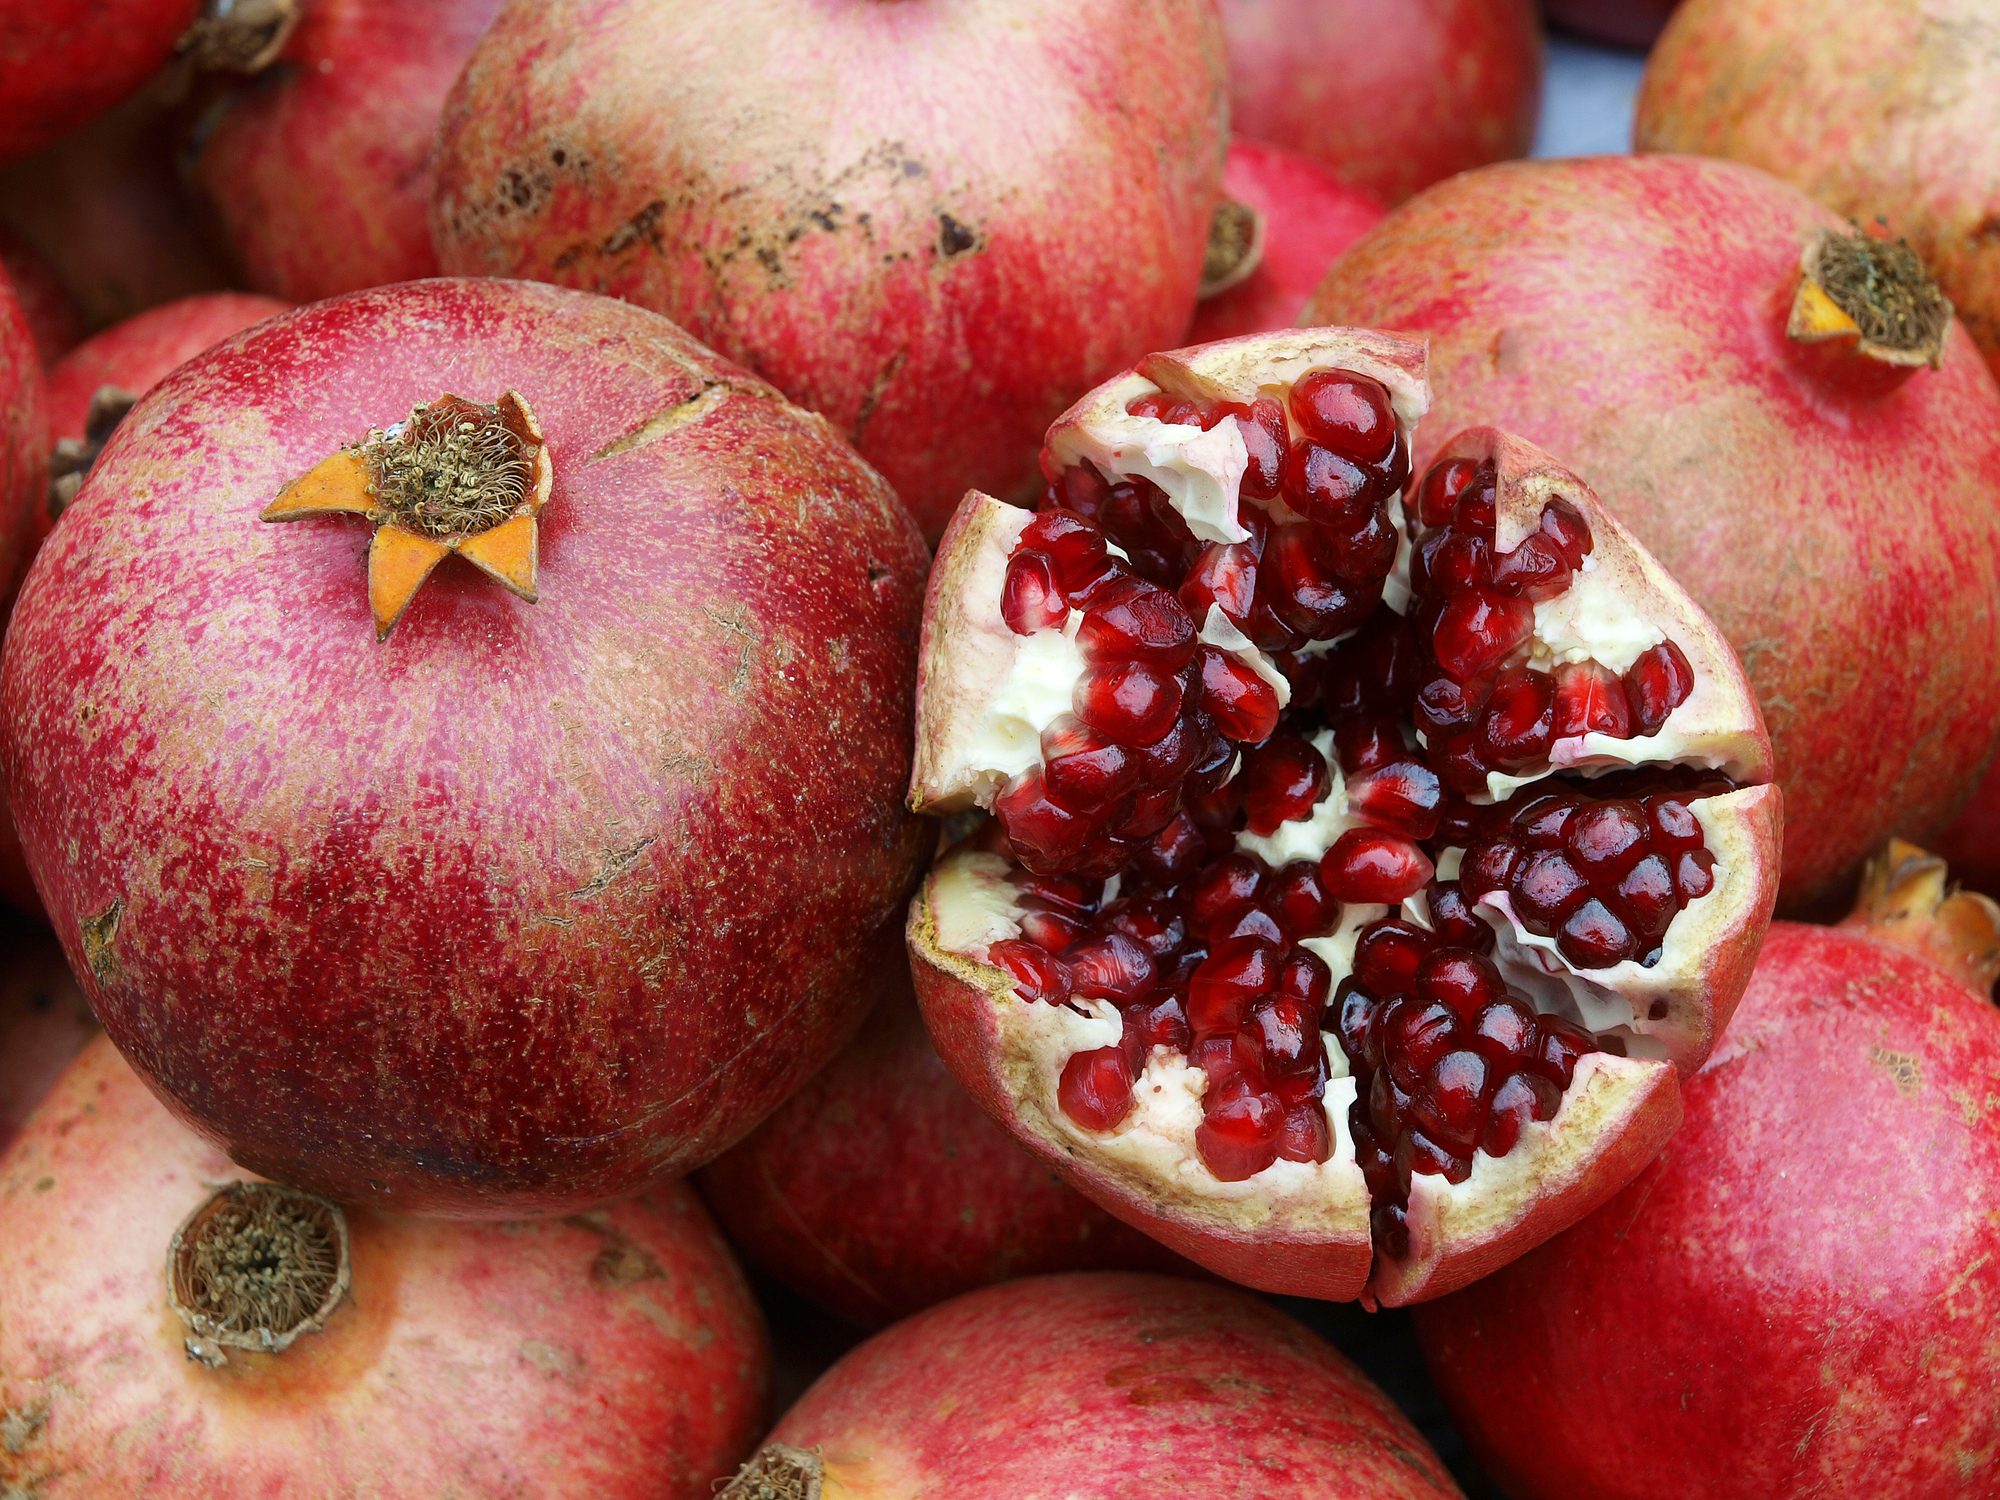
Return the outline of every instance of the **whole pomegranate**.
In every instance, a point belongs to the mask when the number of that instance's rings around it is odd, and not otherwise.
[[[858,1325],[878,1326],[971,1289],[1023,1275],[1082,1269],[1171,1269],[1173,1256],[1089,1202],[992,1122],[951,1076],[926,1035],[904,973],[897,972],[858,1037],[748,1138],[701,1172],[696,1186],[734,1244],[757,1267]]]
[[[133,92],[171,57],[175,44],[196,19],[201,0],[0,0],[0,161],[22,156],[97,116]]]
[[[1783,898],[1787,910],[1820,909],[1846,892],[1861,861],[1894,829],[1933,830],[1970,788],[2000,723],[2000,676],[1986,666],[2000,648],[2000,396],[1964,331],[1945,326],[1943,304],[1919,265],[1892,245],[1855,235],[1793,188],[1738,164],[1659,156],[1511,164],[1460,177],[1406,206],[1340,258],[1310,305],[1309,318],[1368,320],[1428,337],[1442,431],[1469,422],[1498,422],[1561,454],[1591,479],[1612,509],[1710,611],[1740,651],[1770,723],[1788,809]]]
[[[1223,184],[1224,202],[1216,214],[1201,301],[1187,339],[1193,344],[1293,326],[1333,260],[1384,216],[1384,206],[1367,192],[1350,187],[1305,156],[1240,137],[1231,143]]]
[[[1936,842],[1939,852],[1954,873],[1975,889],[2000,898],[2000,758],[1995,758],[1962,809]]]
[[[1517,1500],[1806,1500],[1952,1500],[2000,1493],[2000,1414],[1991,1397],[2000,1341],[2000,1021],[1989,992],[2000,963],[2000,910],[1984,897],[1946,894],[1943,862],[1895,844],[1866,882],[1858,912],[1838,928],[1775,924],[1728,1037],[1687,1089],[1687,1121],[1658,1163],[1594,1216],[1478,1287],[1417,1313],[1428,1364],[1475,1451]]]
[[[0,274],[9,282],[31,332],[39,358],[47,367],[83,338],[82,313],[45,256],[4,226],[0,226]]]
[[[1369,331],[1304,328],[1158,355],[1084,398],[1050,430],[1038,513],[969,495],[939,550],[926,603],[912,804],[930,812],[990,807],[994,820],[933,870],[908,924],[918,994],[938,1050],[978,1101],[1094,1200],[1209,1269],[1268,1291],[1396,1304],[1442,1294],[1572,1222],[1639,1171],[1679,1118],[1677,1071],[1699,1065],[1742,989],[1775,894],[1779,813],[1765,733],[1737,661],[1714,626],[1566,468],[1494,429],[1463,432],[1415,479],[1408,450],[1427,397],[1420,347]]]
[[[0,273],[0,612],[11,597],[34,540],[42,531],[47,468],[44,381],[33,334],[8,278]]]
[[[1392,204],[1453,173],[1526,152],[1533,139],[1540,102],[1543,63],[1540,25],[1533,0],[1220,0],[1230,56],[1231,125],[1238,133],[1304,153],[1356,188]]]
[[[289,300],[307,302],[355,289],[438,274],[428,223],[433,143],[444,98],[501,0],[434,0],[418,6],[403,0],[304,0],[295,29],[265,48],[253,67],[231,64],[236,80],[219,88],[198,118],[185,161],[189,182],[213,212],[251,285]]]
[[[1039,1277],[987,1288],[926,1311],[872,1338],[835,1364],[781,1419],[763,1450],[722,1493],[722,1500],[931,1500],[1017,1500],[1032,1495],[1151,1496],[1185,1492],[1212,1500],[1303,1500],[1337,1494],[1348,1500],[1444,1500],[1460,1493],[1415,1428],[1351,1363],[1288,1316],[1232,1288],[1166,1277],[1102,1272]]]
[[[70,503],[113,430],[140,397],[181,364],[246,327],[287,310],[287,303],[259,295],[233,291],[193,295],[140,313],[82,343],[48,370],[46,385],[48,423],[53,445],[48,523]]]
[[[4,1149],[70,1059],[99,1030],[54,941],[14,916],[0,916],[0,1032],[0,1149]]]
[[[344,1210],[312,1195],[238,1177],[221,1154],[174,1124],[106,1041],[98,1040],[71,1067],[0,1162],[0,1265],[0,1492],[49,1500],[114,1495],[410,1497],[521,1495],[701,1500],[750,1447],[762,1418],[770,1362],[761,1318],[728,1251],[692,1194],[680,1186],[560,1221],[470,1227]]]
[[[1701,153],[1744,161],[1783,177],[1840,213],[1865,221],[1882,220],[1893,234],[1907,237],[1951,299],[1970,336],[2000,375],[2000,13],[1986,0],[1691,0],[1678,13],[1648,63],[1634,134],[1639,150]]]
[[[613,294],[655,309],[829,418],[889,480],[932,536],[971,483],[1008,495],[1030,484],[1039,434],[1075,393],[1184,331],[1192,311],[1224,158],[1226,101],[1220,29],[1208,0],[741,0],[513,0],[475,51],[443,114],[433,225],[444,268],[466,274],[524,275]]]
[[[127,416],[29,574],[0,665],[0,759],[29,861],[58,935],[111,1038],[177,1112],[251,1170],[339,1198],[471,1217],[575,1210],[700,1164],[733,1142],[839,1048],[859,1021],[924,853],[924,828],[902,810],[923,547],[893,495],[822,423],[641,308],[533,283],[435,280],[353,294],[264,322],[182,367]]]
[[[1597,40],[1637,48],[1649,47],[1667,23],[1680,0],[1543,0],[1543,9],[1550,20],[1568,31]]]

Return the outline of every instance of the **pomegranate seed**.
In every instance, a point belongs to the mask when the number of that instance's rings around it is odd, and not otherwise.
[[[1399,760],[1351,779],[1346,786],[1346,795],[1350,808],[1373,825],[1409,839],[1429,839],[1436,832],[1444,792],[1436,772],[1418,760]]]
[[[1420,728],[1430,737],[1464,731],[1475,726],[1484,707],[1489,689],[1481,684],[1460,682],[1441,676],[1427,681],[1418,691],[1414,705],[1414,716]]]
[[[1206,731],[1206,736],[1187,769],[1185,787],[1190,798],[1217,791],[1229,782],[1238,759],[1237,749],[1210,726]]]
[[[1657,795],[1647,800],[1648,819],[1653,831],[1653,843],[1664,851],[1675,852],[1701,847],[1705,841],[1700,823],[1686,802],[1677,797]]]
[[[1496,680],[1478,731],[1480,748],[1490,762],[1500,768],[1515,769],[1546,760],[1554,735],[1554,688],[1550,676],[1519,666],[1503,670]]]
[[[1023,937],[1046,951],[1058,953],[1067,948],[1081,936],[1084,930],[1083,924],[1073,918],[1056,912],[1031,910],[1023,913],[1019,921]]]
[[[1240,939],[1251,939],[1279,946],[1285,941],[1282,926],[1271,913],[1261,907],[1251,907],[1207,929],[1204,935],[1209,944],[1216,947],[1228,942]]]
[[[1529,931],[1545,936],[1552,934],[1556,926],[1590,898],[1588,883],[1560,852],[1538,850],[1529,854],[1515,873],[1509,887],[1515,914]]]
[[[1236,416],[1250,459],[1239,491],[1243,497],[1257,501],[1269,501],[1279,494],[1283,469],[1288,452],[1288,427],[1283,407],[1273,397],[1259,397],[1252,403],[1248,417]]]
[[[1658,732],[1673,709],[1686,700],[1693,687],[1692,668],[1678,646],[1666,640],[1642,653],[1625,675],[1624,684],[1635,734],[1649,736]]]
[[[1412,1091],[1415,1104],[1413,1112],[1426,1134],[1458,1155],[1470,1155],[1479,1142],[1491,1093],[1497,1082],[1492,1065],[1477,1051],[1462,1048],[1445,1053],[1431,1067],[1421,1090]]]
[[[1490,673],[1529,638],[1534,623],[1531,604],[1482,591],[1455,597],[1447,603],[1433,631],[1431,646],[1440,666],[1461,683]]]
[[[1114,816],[1109,828],[1110,834],[1124,841],[1143,841],[1152,838],[1180,813],[1182,805],[1180,788],[1169,785],[1143,791],[1132,796]]]
[[[1479,465],[1468,459],[1454,459],[1435,464],[1426,474],[1419,488],[1417,502],[1419,519],[1427,527],[1442,527],[1451,520],[1459,496],[1478,472]]]
[[[1470,594],[1489,586],[1492,580],[1490,550],[1485,540],[1474,534],[1453,530],[1438,533],[1427,539],[1422,554],[1425,575],[1432,591],[1447,598]]]
[[[1412,1096],[1395,1083],[1390,1071],[1386,1067],[1374,1073],[1370,1081],[1368,1099],[1368,1121],[1383,1138],[1393,1140],[1400,1121],[1410,1107]],[[1387,1053],[1386,1039],[1383,1050]]]
[[[1350,777],[1360,772],[1374,769],[1405,755],[1406,749],[1400,729],[1394,720],[1380,717],[1362,718],[1344,719],[1334,730],[1334,745],[1338,762]]]
[[[1038,902],[1049,908],[1073,915],[1090,913],[1096,909],[1102,898],[1102,882],[1081,879],[1071,876],[1047,874],[1024,874],[1016,880],[1024,900]]]
[[[1594,896],[1582,903],[1565,921],[1557,938],[1559,950],[1572,965],[1581,968],[1607,967],[1634,957],[1638,951],[1638,941],[1628,926],[1601,900]]]
[[[1085,587],[1100,576],[1107,563],[1107,548],[1101,528],[1074,512],[1055,508],[1040,511],[1023,531],[1019,545],[1039,551],[1052,561],[1057,579],[1065,592]]]
[[[1187,926],[1178,905],[1163,898],[1126,898],[1107,910],[1099,920],[1104,930],[1121,934],[1141,944],[1161,966],[1170,963],[1187,938]]]
[[[1490,540],[1495,532],[1496,476],[1493,464],[1488,461],[1481,463],[1472,483],[1461,493],[1455,506],[1451,524],[1456,529],[1478,534]]]
[[[1195,1133],[1196,1149],[1212,1174],[1220,1181],[1241,1181],[1267,1168],[1276,1158],[1284,1115],[1277,1101],[1265,1093],[1243,1090],[1209,1108]]]
[[[1033,767],[1010,781],[996,797],[992,808],[1016,858],[1032,872],[1060,873],[1083,851],[1095,828],[1085,817],[1062,806],[1049,795],[1040,767]]]
[[[1494,964],[1484,956],[1454,948],[1442,948],[1429,955],[1418,971],[1417,994],[1423,999],[1444,1004],[1462,1019],[1470,1020],[1487,1004],[1501,997],[1505,991],[1504,982]]]
[[[1197,1035],[1234,1031],[1241,1026],[1253,1000],[1274,990],[1280,962],[1279,949],[1269,942],[1251,939],[1230,942],[1217,948],[1195,971],[1189,987],[1187,1006],[1189,1024]]]
[[[1477,915],[1459,883],[1455,882],[1433,882],[1426,890],[1426,904],[1432,927],[1443,942],[1451,946],[1479,953],[1489,953],[1495,944],[1495,931]]]
[[[1345,531],[1356,526],[1380,498],[1377,478],[1357,462],[1326,447],[1305,441],[1291,449],[1284,464],[1281,487],[1288,504],[1316,527]]]
[[[1542,602],[1557,597],[1569,588],[1573,571],[1557,540],[1537,531],[1524,538],[1517,547],[1494,560],[1491,575],[1493,585],[1498,591],[1534,602]]]
[[[1245,854],[1228,854],[1213,861],[1200,871],[1187,894],[1188,911],[1195,928],[1204,930],[1220,921],[1230,919],[1256,903],[1268,874],[1268,867],[1260,860]]]
[[[1003,618],[1014,633],[1024,635],[1059,626],[1066,620],[1069,607],[1056,581],[1054,564],[1046,554],[1032,550],[1017,550],[1009,557],[1002,589],[1001,606]]]
[[[1628,738],[1631,732],[1630,710],[1622,684],[1610,670],[1594,660],[1561,665],[1555,671],[1555,710],[1554,731],[1556,738],[1569,738],[1591,732],[1618,738]]]
[[[1562,847],[1567,824],[1579,805],[1577,798],[1569,793],[1557,792],[1535,797],[1518,812],[1514,820],[1514,830],[1529,847],[1540,849],[1557,849]]]
[[[1202,646],[1200,656],[1203,709],[1213,718],[1217,730],[1239,744],[1257,744],[1268,738],[1276,726],[1280,710],[1276,690],[1247,664],[1213,646]]]
[[[1211,606],[1219,607],[1226,616],[1239,624],[1247,619],[1252,609],[1258,581],[1258,558],[1249,545],[1213,543],[1205,547],[1177,594],[1192,620],[1204,621]]]
[[[1044,779],[1051,794],[1068,807],[1087,807],[1112,801],[1130,789],[1137,777],[1137,768],[1126,749],[1105,739],[1073,716],[1064,714],[1050,724],[1041,737]]]
[[[1316,863],[1299,859],[1288,864],[1274,875],[1268,898],[1269,906],[1288,939],[1294,940],[1324,935],[1332,930],[1338,921],[1339,905],[1327,894]]]
[[[1243,755],[1240,777],[1248,827],[1256,835],[1269,836],[1285,823],[1310,818],[1316,804],[1326,796],[1329,785],[1328,767],[1322,754],[1301,736],[1290,734],[1276,736]]]
[[[1321,1047],[1316,1014],[1308,1016],[1308,1008],[1293,999],[1281,996],[1258,1002],[1251,1010],[1245,1030],[1261,1051],[1267,1078],[1310,1070],[1312,1054]]]
[[[1576,811],[1564,827],[1564,849],[1571,863],[1594,885],[1617,880],[1644,856],[1650,829],[1644,809],[1634,801],[1615,800],[1591,804]]]
[[[1383,510],[1378,507],[1370,509],[1358,524],[1349,530],[1330,533],[1322,532],[1315,537],[1322,560],[1337,578],[1357,586],[1374,585],[1386,578],[1393,569],[1399,547],[1398,533]]]
[[[1199,715],[1188,711],[1184,694],[1183,711],[1165,734],[1147,746],[1131,747],[1138,785],[1158,787],[1171,785],[1189,773],[1203,750],[1208,730]]]
[[[1176,1052],[1186,1051],[1190,1041],[1190,1031],[1185,1018],[1184,1000],[1179,995],[1169,994],[1126,1012],[1127,1029],[1135,1034],[1138,1042],[1147,1053],[1154,1047],[1163,1047]]]
[[[1218,1091],[1227,1086],[1247,1084],[1257,1088],[1262,1086],[1261,1064],[1250,1044],[1234,1030],[1226,1033],[1198,1037],[1189,1047],[1190,1064],[1204,1072],[1210,1091]]]
[[[1331,1157],[1332,1140],[1324,1108],[1315,1100],[1306,1100],[1293,1105],[1286,1112],[1277,1152],[1279,1158],[1293,1161],[1323,1163]]]
[[[991,944],[988,958],[1016,980],[1015,991],[1024,1001],[1062,1005],[1071,998],[1072,989],[1068,967],[1062,959],[1023,939],[1004,939]]]
[[[1259,582],[1276,617],[1308,640],[1329,640],[1350,630],[1360,623],[1379,601],[1379,590],[1356,588],[1333,576],[1315,557],[1311,531],[1303,526],[1276,527],[1266,548]]]
[[[1580,567],[1584,559],[1592,550],[1593,540],[1587,521],[1579,510],[1567,500],[1556,498],[1544,506],[1538,529],[1557,544],[1558,550],[1571,570]]]
[[[1479,841],[1468,848],[1460,866],[1460,884],[1466,892],[1475,897],[1510,888],[1513,875],[1522,858],[1520,847],[1507,839]]]
[[[1371,1235],[1381,1253],[1392,1258],[1401,1259],[1408,1255],[1410,1247],[1406,1205],[1392,1202],[1371,1207],[1370,1217]]]
[[[1616,886],[1614,907],[1624,918],[1642,945],[1657,943],[1664,935],[1678,909],[1679,899],[1672,873],[1665,858],[1658,854],[1646,854],[1623,875]]]
[[[1178,677],[1150,662],[1134,660],[1109,663],[1088,668],[1078,680],[1073,693],[1074,712],[1084,723],[1120,745],[1137,747],[1151,745],[1167,734],[1180,714],[1184,689]]]
[[[1395,904],[1419,892],[1435,873],[1433,863],[1412,841],[1361,827],[1345,831],[1322,858],[1321,875],[1327,890],[1335,899],[1350,904]]]
[[[1348,371],[1315,370],[1301,377],[1290,389],[1288,404],[1294,422],[1309,439],[1363,463],[1377,464],[1389,458],[1397,439],[1395,419],[1387,387],[1369,377]]]
[[[1095,522],[1109,498],[1111,485],[1096,470],[1086,465],[1077,465],[1058,474],[1050,484],[1044,502],[1045,507],[1067,509]]]
[[[1201,425],[1203,409],[1194,401],[1174,396],[1166,392],[1155,392],[1135,398],[1126,405],[1130,415],[1154,419],[1168,425]]]
[[[1142,998],[1157,986],[1158,972],[1153,954],[1143,945],[1120,931],[1101,932],[1076,944],[1063,955],[1071,974],[1073,995],[1131,1002]]]
[[[1449,1007],[1431,1000],[1398,999],[1385,1008],[1381,1022],[1383,1057],[1393,1080],[1407,1092],[1414,1092],[1437,1060],[1457,1045],[1459,1030],[1458,1019]]]
[[[1363,988],[1357,977],[1351,976],[1341,981],[1335,993],[1335,1026],[1343,1051],[1360,1066],[1371,1070],[1380,1064],[1377,1021],[1384,1008]]]
[[[1126,1117],[1132,1106],[1133,1073],[1120,1047],[1109,1046],[1076,1053],[1065,1063],[1059,1081],[1058,1100],[1065,1113],[1080,1126],[1101,1131],[1113,1129]]]
[[[1713,888],[1714,857],[1705,847],[1682,852],[1675,863],[1675,884],[1683,902],[1691,902],[1708,894]]]
[[[1480,1145],[1491,1156],[1503,1156],[1517,1144],[1522,1131],[1530,1120],[1545,1121],[1553,1118],[1560,1104],[1561,1092],[1550,1080],[1531,1074],[1517,1072],[1506,1078],[1496,1091],[1488,1110],[1488,1122]]]
[[[1391,919],[1370,923],[1357,937],[1353,965],[1354,977],[1376,995],[1382,997],[1413,994],[1417,971],[1433,945],[1432,936],[1409,923]]]
[[[1184,812],[1179,814],[1149,840],[1137,854],[1135,862],[1143,872],[1164,885],[1177,885],[1197,870],[1207,853],[1206,841],[1192,819]]]
[[[1475,1017],[1471,1031],[1471,1044],[1486,1055],[1497,1065],[1508,1068],[1516,1067],[1535,1054],[1540,1042],[1534,1014],[1515,998],[1503,997],[1484,1007]]]
[[[1456,1155],[1443,1145],[1432,1140],[1421,1130],[1412,1129],[1399,1138],[1393,1157],[1395,1171],[1399,1181],[1406,1183],[1414,1174],[1441,1175],[1449,1182],[1463,1182],[1470,1174],[1470,1153],[1463,1157]],[[1396,1205],[1398,1213],[1402,1211],[1402,1205]],[[1403,1241],[1407,1245],[1407,1230]]]
[[[1084,656],[1094,661],[1139,658],[1172,671],[1183,665],[1194,652],[1195,629],[1185,609],[1174,595],[1140,579],[1125,578],[1090,597],[1076,638]]]
[[[1538,1018],[1538,1029],[1543,1033],[1539,1054],[1531,1067],[1566,1091],[1571,1081],[1575,1063],[1578,1058],[1596,1049],[1593,1038],[1573,1023],[1558,1017],[1545,1015]]]

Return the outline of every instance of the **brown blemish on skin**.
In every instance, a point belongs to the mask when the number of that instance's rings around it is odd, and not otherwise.
[[[42,1398],[24,1408],[0,1410],[0,1449],[11,1455],[17,1456],[25,1452],[46,1424],[49,1413],[47,1398]]]
[[[684,428],[702,420],[736,392],[733,387],[722,383],[709,383],[689,400],[653,416],[604,446],[585,461],[587,466],[645,448]]]
[[[87,965],[100,984],[110,984],[116,981],[120,971],[119,963],[111,948],[123,910],[123,899],[114,899],[105,909],[81,922],[80,936]]]
[[[593,1284],[608,1288],[626,1287],[641,1281],[663,1279],[665,1274],[655,1258],[638,1246],[620,1237],[613,1237],[612,1242],[606,1245],[593,1260],[590,1275]]]
[[[1906,1097],[1914,1096],[1920,1089],[1921,1079],[1918,1059],[1914,1055],[1896,1052],[1876,1045],[1870,1052],[1870,1061],[1888,1073],[1900,1094]]]
[[[658,840],[649,836],[625,847],[606,851],[603,865],[598,874],[585,884],[566,893],[572,899],[589,899],[598,895],[633,868],[642,854]]]

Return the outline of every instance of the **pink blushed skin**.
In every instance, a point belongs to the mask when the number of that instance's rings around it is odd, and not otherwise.
[[[338,1494],[380,1500],[476,1494],[703,1500],[756,1436],[770,1376],[764,1326],[734,1261],[693,1195],[681,1185],[563,1221],[455,1226],[361,1211],[348,1214],[352,1285],[325,1325],[276,1355],[231,1348],[219,1369],[189,1359],[164,1276],[169,1241],[184,1218],[236,1173],[225,1158],[172,1121],[104,1040],[83,1053],[0,1163],[0,1259],[8,1268],[0,1294],[0,1490],[52,1500],[108,1495],[237,1497]]]
[[[201,116],[190,142],[188,181],[213,211],[250,285],[293,302],[313,301],[361,288],[438,274],[428,223],[433,143],[443,100],[501,0],[447,0],[412,6],[404,0],[312,0],[279,56],[259,76],[227,83]]]
[[[1173,1255],[1095,1206],[1017,1144],[957,1083],[927,1036],[905,979],[898,974],[855,1040],[750,1136],[700,1173],[695,1184],[729,1236],[751,1263],[856,1324],[874,1328],[966,1291],[1019,1276],[1085,1269],[1174,1269]]]
[[[273,298],[240,292],[201,293],[150,309],[83,342],[49,369],[46,384],[50,438],[82,440],[92,396],[107,386],[139,397],[183,363],[244,328],[288,310],[288,304]]]
[[[1533,0],[1221,0],[1229,47],[1233,130],[1307,155],[1351,185],[1393,205],[1452,173],[1526,153],[1533,139],[1542,90],[1542,33]]]
[[[1860,927],[1836,929],[1776,923],[1730,1032],[1704,1070],[1686,1083],[1687,1120],[1659,1161],[1595,1216],[1481,1284],[1416,1312],[1428,1365],[1471,1446],[1507,1493],[1522,1500],[1802,1500],[1811,1495],[1943,1500],[1994,1493],[2000,1478],[2000,1418],[1991,1395],[2000,1347],[2000,1022],[1990,999],[1991,968],[1973,983]]]
[[[166,64],[178,39],[197,17],[200,0],[5,0],[0,5],[0,162],[22,156],[97,116],[140,87],[147,77]]]
[[[1351,244],[1379,222],[1386,210],[1380,201],[1367,192],[1350,187],[1306,157],[1260,142],[1239,138],[1232,143],[1224,179],[1224,196],[1253,210],[1263,218],[1262,256],[1255,269],[1242,281],[1201,301],[1185,342],[1195,344],[1293,326],[1331,263]]]
[[[80,1048],[100,1030],[53,940],[16,918],[0,915],[0,1028],[0,1150],[12,1140],[56,1078]]]
[[[127,416],[30,574],[0,668],[6,783],[50,919],[111,1037],[174,1109],[248,1168],[344,1200],[479,1218],[574,1211],[701,1164],[736,1140],[839,1048],[861,1019],[928,840],[900,802],[911,751],[912,682],[925,552],[893,494],[822,423],[641,308],[527,282],[429,281],[355,294],[265,322],[181,368]],[[367,604],[364,524],[338,517],[271,526],[258,515],[284,483],[446,392],[491,401],[512,389],[527,398],[546,435],[555,481],[542,521],[538,604],[449,559],[380,643]]]
[[[1784,329],[1807,239],[1844,223],[1785,184],[1734,163],[1655,156],[1499,165],[1445,183],[1393,214],[1335,264],[1307,316],[1410,330],[1428,337],[1435,405],[1417,444],[1420,471],[1436,442],[1466,423],[1497,423],[1561,455],[1711,614],[1740,652],[1770,727],[1788,810],[1781,911],[1821,910],[1845,893],[1861,860],[1892,831],[1918,836],[1935,829],[1971,787],[2000,723],[2000,611],[2000,395],[1963,330],[1950,330],[1939,369],[1889,370],[1860,355],[1789,342]]]
[[[1337,1495],[1353,1500],[1443,1500],[1460,1495],[1440,1462],[1393,1404],[1341,1355],[1282,1313],[1234,1289],[1156,1276],[1098,1273],[1034,1278],[976,1292],[909,1319],[843,1357],[779,1422],[771,1441],[821,1456],[821,1500],[1041,1500],[1074,1495],[1137,1497],[1186,1493],[1212,1500],[1300,1500]],[[740,1481],[728,1500],[758,1500],[785,1492]]]
[[[847,0],[514,0],[483,39],[443,112],[433,224],[442,264],[453,273],[529,276],[610,293],[656,309],[830,419],[889,480],[933,537],[969,486],[1008,496],[1033,490],[1041,433],[1077,392],[1183,334],[1192,311],[1224,158],[1226,97],[1220,26],[1208,0]]]

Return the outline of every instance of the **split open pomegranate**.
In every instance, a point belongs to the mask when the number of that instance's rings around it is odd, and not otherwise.
[[[1678,1072],[1699,1064],[1740,993],[1774,901],[1780,813],[1767,736],[1734,654],[1709,620],[1568,470],[1523,441],[1487,428],[1460,434],[1413,480],[1409,433],[1428,402],[1420,347],[1381,333],[1308,328],[1157,355],[1082,400],[1049,432],[1038,512],[968,495],[941,546],[927,599],[912,804],[924,811],[990,808],[992,821],[938,864],[911,913],[910,940],[919,993],[938,1048],[985,1106],[1111,1211],[1217,1272],[1271,1291],[1402,1304],[1463,1284],[1572,1222],[1641,1169],[1679,1118]]]

